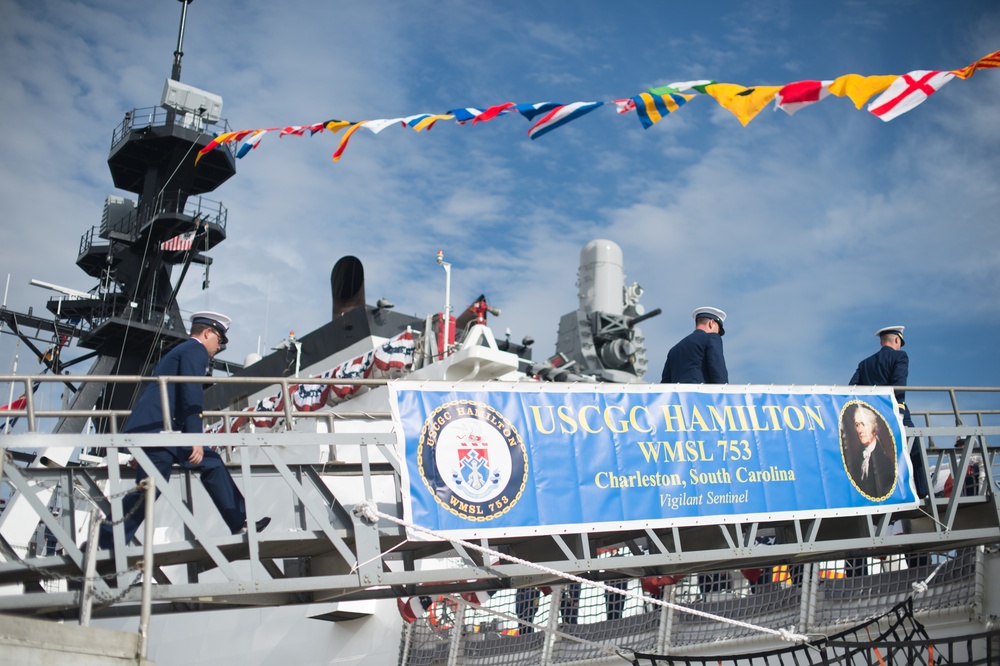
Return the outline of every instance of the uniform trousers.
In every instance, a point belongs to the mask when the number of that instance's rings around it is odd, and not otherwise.
[[[169,482],[173,465],[200,473],[202,483],[230,530],[235,533],[242,529],[246,521],[245,501],[219,454],[211,449],[205,449],[201,464],[193,464],[188,459],[192,451],[191,447],[158,447],[143,449],[163,477]],[[126,544],[130,542],[144,519],[144,510],[140,507],[124,521]],[[123,500],[123,512],[126,516],[144,496],[141,490],[128,494]],[[105,549],[111,548],[113,541],[111,525],[102,524],[100,529],[99,546]],[[136,483],[140,482],[149,475],[140,467],[136,473]],[[157,497],[161,493],[157,489]]]

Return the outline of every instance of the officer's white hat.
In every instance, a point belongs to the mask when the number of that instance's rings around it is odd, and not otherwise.
[[[901,343],[900,346],[905,346],[905,341],[903,335],[903,333],[905,326],[890,326],[880,329],[875,333],[876,337],[880,337],[885,334],[894,333],[898,335]]]
[[[220,335],[220,342],[224,345],[228,343],[227,334],[232,322],[231,318],[225,315],[216,312],[208,311],[202,311],[192,314],[191,319],[192,325],[197,324],[201,324],[206,325],[214,329]]]
[[[718,323],[720,336],[724,335],[724,327],[723,325],[727,315],[723,310],[717,308],[705,306],[697,308],[692,312],[692,316],[696,321],[700,318],[707,318],[715,320]]]

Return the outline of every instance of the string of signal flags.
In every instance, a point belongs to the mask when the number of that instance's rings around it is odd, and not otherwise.
[[[830,96],[849,97],[859,111],[872,96],[879,95],[866,107],[870,113],[887,122],[917,107],[954,78],[969,79],[978,69],[1000,68],[1000,51],[996,51],[958,70],[915,70],[903,75],[868,75],[848,74],[832,80],[803,80],[780,86],[744,86],[707,80],[679,82],[650,89],[635,96],[611,101],[619,115],[635,113],[645,130],[698,96],[708,94],[746,126],[769,103],[791,115]],[[472,107],[456,108],[443,113],[419,113],[403,117],[356,121],[329,120],[312,124],[240,130],[219,134],[195,155],[195,164],[205,154],[225,144],[236,144],[235,154],[240,159],[257,148],[265,135],[277,132],[279,137],[313,135],[326,131],[336,134],[343,130],[332,158],[335,163],[341,159],[352,136],[363,128],[375,134],[397,124],[418,132],[431,129],[438,121],[453,120],[460,124],[487,122],[501,115],[519,114],[532,123],[527,135],[534,140],[605,105],[603,101],[578,102],[566,104],[552,102],[530,103],[507,102],[481,109]]]

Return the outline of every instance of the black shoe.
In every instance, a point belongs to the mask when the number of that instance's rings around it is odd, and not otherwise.
[[[270,523],[271,519],[268,515],[255,522],[255,531],[258,533],[262,532]],[[248,531],[248,527],[246,521],[240,529],[231,531],[233,535],[242,534],[246,534]]]

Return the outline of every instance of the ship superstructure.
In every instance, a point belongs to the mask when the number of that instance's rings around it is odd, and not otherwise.
[[[906,445],[926,448],[926,480],[935,495],[903,510],[824,516],[736,519],[683,524],[568,529],[467,540],[411,538],[404,508],[407,492],[388,384],[398,379],[458,390],[503,391],[515,384],[569,384],[581,395],[606,395],[620,385],[642,383],[650,363],[638,324],[660,312],[643,310],[639,284],[626,284],[622,251],[612,240],[595,239],[580,252],[578,307],[561,318],[555,355],[534,360],[531,340],[497,339],[488,324],[500,312],[485,294],[454,313],[448,286],[441,311],[422,317],[402,316],[386,299],[367,303],[361,259],[344,256],[333,269],[331,320],[312,333],[288,336],[272,353],[220,378],[206,393],[206,434],[118,435],[138,382],[162,354],[187,336],[175,296],[191,265],[211,266],[207,252],[227,237],[227,214],[222,205],[202,198],[235,174],[235,155],[224,145],[193,159],[225,125],[221,97],[179,82],[184,20],[189,0],[184,0],[175,63],[158,108],[130,110],[113,134],[109,165],[116,187],[137,197],[109,196],[101,223],[82,236],[77,264],[99,285],[49,301],[54,321],[3,312],[8,325],[75,337],[94,361],[89,377],[72,378],[76,397],[67,411],[40,413],[29,398],[34,382],[69,381],[65,376],[3,377],[24,386],[26,433],[4,437],[3,446],[42,452],[4,465],[3,479],[15,492],[0,518],[0,612],[133,630],[139,617],[143,648],[162,663],[471,664],[619,663],[625,651],[693,655],[745,653],[788,644],[790,636],[828,634],[884,615],[909,598],[914,616],[944,645],[955,635],[993,646],[1000,598],[986,582],[997,575],[1000,517],[997,496],[999,390],[909,389],[920,426],[905,432]],[[273,521],[265,532],[232,535],[223,526],[195,476],[181,471],[167,484],[142,450],[147,447],[196,444],[222,449],[247,499],[249,523],[266,514]],[[151,533],[107,552],[85,547],[92,520],[121,521],[123,494],[132,491],[129,453],[158,483]],[[487,448],[468,446],[484,470]],[[450,266],[442,252],[436,259],[451,283]],[[50,361],[57,375],[65,368],[56,354]],[[72,453],[94,452],[79,465]],[[769,393],[784,387],[746,387]]]

